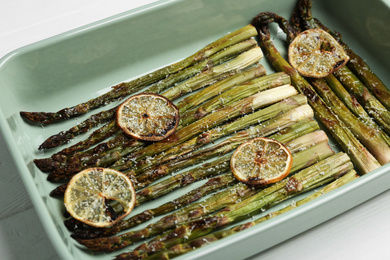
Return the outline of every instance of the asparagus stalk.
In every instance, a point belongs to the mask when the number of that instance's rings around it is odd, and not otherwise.
[[[147,157],[149,157],[164,151],[180,144],[188,140],[194,136],[222,123],[232,119],[240,115],[253,111],[257,109],[274,103],[296,94],[295,88],[285,85],[258,93],[242,100],[236,102],[231,105],[218,110],[194,123],[182,128],[166,139],[157,143],[152,144],[146,148],[131,154],[125,160],[119,161],[113,165],[114,168],[119,169],[126,169],[132,167],[134,164],[134,160],[138,161]]]
[[[176,84],[179,84],[184,81],[189,80],[187,83],[189,85],[197,84],[201,84],[201,82],[207,81],[207,77],[200,77],[206,72],[216,66],[220,69],[222,63],[226,62],[231,59],[236,57],[241,54],[252,49],[252,51],[257,52],[252,48],[256,48],[256,43],[253,38],[243,41],[221,50],[213,55],[207,59],[192,66],[184,70],[177,73],[173,74],[168,77],[145,89],[143,92],[160,94]],[[260,53],[253,56],[255,58],[261,59],[263,55],[260,51]],[[161,94],[171,99],[175,99],[173,96]],[[261,67],[259,73],[263,75],[263,70]],[[239,62],[233,62],[233,65],[239,65]],[[251,72],[246,76],[252,77]],[[246,58],[245,57],[242,62],[246,62]],[[178,88],[172,87],[174,89]],[[249,62],[251,60],[247,60]]]
[[[87,139],[79,142],[69,147],[66,148],[55,154],[58,155],[69,157],[73,155],[75,153],[89,148],[98,143],[102,140],[106,139],[111,136],[119,132],[119,128],[117,127],[116,122],[113,120],[96,130],[92,133],[90,135]]]
[[[302,199],[291,204],[284,208],[270,213],[256,220],[239,225],[227,230],[222,230],[203,236],[194,239],[184,243],[173,246],[165,250],[161,251],[146,258],[150,260],[159,259],[170,259],[179,256],[183,255],[189,252],[227,237],[238,233],[242,231],[264,222],[270,219],[294,209],[336,189],[358,178],[360,178],[353,169],[346,174],[338,179],[327,185],[323,188]]]
[[[314,26],[318,26],[332,34],[339,42],[343,47],[347,53],[350,58],[350,60],[347,64],[348,67],[362,82],[389,111],[390,109],[390,91],[374,72],[372,70],[368,64],[359,56],[346,44],[341,40],[341,34],[333,32],[326,27],[316,19],[313,18],[311,11],[312,1],[310,0],[300,0],[297,5],[300,9],[300,12],[305,14],[303,20],[310,27]]]
[[[177,225],[185,221],[201,217],[201,215],[207,214],[232,204],[237,203],[236,199],[240,200],[256,192],[255,190],[243,184],[236,181],[231,174],[228,174],[225,181],[222,185],[231,185],[236,183],[233,187],[216,194],[202,202],[191,204],[177,212],[167,216],[161,219],[154,224],[150,224],[147,228],[137,231],[132,231],[116,237],[104,237],[97,239],[77,239],[77,241],[92,250],[99,251],[108,251],[117,250],[138,241],[160,233]],[[323,149],[317,149],[317,145],[311,147],[315,149],[308,148],[293,155],[293,166],[291,170],[292,173],[314,164],[334,154],[334,152],[325,141],[319,144]],[[117,225],[109,229],[105,229],[101,235],[109,236],[134,226],[142,219],[149,219],[156,213],[169,207],[174,210],[178,201],[188,201],[187,194],[177,200],[167,203],[156,209],[148,210],[127,220],[123,221]],[[299,141],[294,141],[294,146],[298,146],[303,150],[308,143],[301,138],[302,143],[298,144]],[[313,150],[318,151],[318,153],[313,153]],[[287,147],[289,147],[289,143],[286,143]]]
[[[62,131],[57,134],[51,136],[47,139],[40,145],[38,149],[41,150],[54,148],[67,143],[71,140],[76,136],[85,133],[91,129],[101,124],[106,123],[114,119],[116,111],[116,106],[114,108],[104,111],[98,113],[91,116],[87,119],[66,131]]]
[[[279,71],[284,71],[290,75],[294,86],[308,97],[309,103],[314,110],[316,116],[336,140],[344,151],[348,154],[355,165],[363,174],[367,173],[375,169],[380,167],[380,164],[373,156],[356,138],[351,132],[331,111],[306,80],[300,76],[298,72],[293,69],[282,57],[273,44],[270,38],[270,35],[267,23],[268,23],[274,14],[267,13],[258,15],[252,22],[254,24],[258,27],[260,43],[267,56],[274,67]],[[288,34],[288,38],[292,39],[293,35]],[[289,27],[288,22],[286,27]]]
[[[301,11],[301,5],[299,4],[299,0],[298,1],[298,2],[295,6],[291,14],[290,21],[291,26],[295,32],[297,32],[301,31],[301,14],[300,9]]]
[[[239,202],[230,205],[219,212],[206,217],[188,222],[178,226],[173,230],[156,237],[150,241],[139,246],[131,252],[122,254],[115,259],[137,259],[142,255],[152,255],[164,249],[172,246],[210,233],[217,229],[227,226],[252,216],[270,207],[287,199],[330,182],[340,177],[354,168],[349,158],[346,154],[343,153],[334,155],[269,187],[257,192]]]
[[[228,139],[218,144],[212,146],[208,148],[190,153],[181,158],[171,161],[156,168],[143,173],[135,177],[133,181],[136,189],[148,185],[156,179],[178,170],[195,164],[207,159],[213,158],[213,157],[226,154],[237,148],[242,143],[258,136],[266,136],[274,133],[281,129],[282,129],[302,120],[306,120],[313,117],[313,110],[307,105],[303,105],[267,121],[262,124],[237,133]]]
[[[34,164],[43,172],[55,172],[59,170],[65,171],[77,166],[69,166],[79,163],[81,159],[85,163],[90,162],[93,160],[97,160],[100,156],[119,146],[126,147],[133,147],[132,151],[136,149],[140,146],[138,141],[118,132],[120,131],[114,120],[107,125],[102,127],[94,132],[91,136],[94,138],[89,138],[52,155],[51,157],[46,158],[34,159]],[[113,135],[115,136],[106,142],[98,144],[96,147],[83,151],[77,151],[87,146],[92,146],[97,137],[104,135],[106,132],[108,137],[108,135]]]
[[[240,118],[230,123],[211,129],[200,135],[191,139],[160,154],[146,160],[139,161],[131,170],[136,175],[151,168],[153,165],[155,166],[169,161],[193,151],[206,144],[213,142],[218,139],[248,127],[252,125],[257,124],[272,118],[279,114],[292,109],[301,105],[306,104],[307,101],[305,96],[300,94],[301,95],[296,95],[286,99],[260,110]]]
[[[390,109],[390,91],[386,86],[380,79],[372,70],[366,62],[346,45],[342,43],[342,45],[346,51],[350,58],[350,60],[347,64],[348,67],[362,82],[389,111]]]
[[[252,26],[248,25],[233,32],[219,39],[203,48],[187,58],[145,75],[129,82],[121,83],[113,87],[112,90],[98,97],[72,107],[63,109],[55,113],[33,112],[21,112],[21,116],[33,122],[50,123],[60,120],[66,119],[86,113],[92,109],[99,107],[112,101],[138,91],[148,85],[156,82],[166,77],[166,76],[177,72],[196,63],[209,57],[215,53],[231,45],[252,37],[256,35],[256,29]]]

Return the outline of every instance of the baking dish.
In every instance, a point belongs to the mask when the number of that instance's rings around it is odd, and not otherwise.
[[[2,93],[0,97],[0,123],[1,129],[23,180],[45,228],[60,256],[65,259],[111,259],[115,254],[93,255],[77,246],[62,223],[62,202],[47,195],[57,185],[46,182],[46,175],[38,170],[32,162],[34,158],[48,157],[53,151],[39,152],[36,147],[48,136],[74,125],[76,119],[58,124],[42,127],[28,124],[20,118],[19,111],[51,111],[95,97],[116,83],[130,79],[188,56],[208,43],[226,34],[247,24],[253,16],[262,11],[273,11],[283,16],[288,17],[296,1],[208,1],[160,1],[25,47],[11,53],[2,59],[0,65],[0,82]],[[218,257],[226,257],[230,259],[244,258],[265,249],[333,217],[367,200],[389,188],[388,164],[379,169],[346,186],[297,209],[251,229],[188,254],[182,258],[199,258],[214,259]],[[329,26],[341,32],[345,41],[368,62],[388,86],[390,81],[386,71],[389,66],[390,47],[389,34],[385,25],[389,23],[389,1],[345,1],[341,2],[333,1],[315,1],[313,5],[313,13]],[[273,71],[264,58],[261,63],[267,67],[268,71]],[[165,200],[176,197],[178,193],[174,195],[166,196]]]

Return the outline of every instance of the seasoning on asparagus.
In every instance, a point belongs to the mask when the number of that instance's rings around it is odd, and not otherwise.
[[[230,159],[230,155],[228,154],[210,163],[203,164],[199,169],[187,171],[171,177],[167,179],[141,190],[137,194],[137,203],[141,203],[161,196],[172,190],[176,189],[191,183],[200,179],[215,175],[219,171],[223,169],[228,169],[230,164],[226,164]],[[306,114],[308,119],[304,119],[297,115],[293,116],[296,122],[290,126],[283,125],[281,120],[273,119],[266,123],[265,130],[259,130],[263,127],[259,126],[246,133],[244,131],[237,135],[242,134],[246,136],[244,139],[237,138],[236,143],[232,139],[230,143],[235,143],[240,144],[249,138],[253,138],[262,134],[264,135],[268,132],[276,131],[271,129],[277,129],[280,131],[269,137],[285,142],[293,138],[297,138],[302,135],[318,130],[319,126],[310,114]],[[63,193],[66,188],[67,184],[64,184],[59,186],[50,193],[51,196],[63,196]],[[302,109],[299,114],[304,115]],[[303,120],[298,120],[300,118]]]
[[[309,166],[333,154],[333,151],[327,143],[328,140],[326,134],[322,131],[318,131],[319,125],[312,119],[298,122],[289,127],[283,129],[268,137],[286,143],[287,147],[294,153],[296,158],[292,170],[304,168]],[[155,199],[179,188],[200,180],[225,172],[229,170],[231,154],[228,154],[209,163],[204,164],[196,168],[170,177],[160,182],[150,186],[142,190],[137,193],[136,206],[152,199]],[[124,220],[109,229],[98,229],[84,228],[85,225],[72,219],[65,220],[65,224],[68,229],[75,232],[72,236],[76,238],[94,238],[100,234],[100,236],[109,235],[131,227],[131,221]],[[56,189],[58,197],[63,195],[63,185]]]

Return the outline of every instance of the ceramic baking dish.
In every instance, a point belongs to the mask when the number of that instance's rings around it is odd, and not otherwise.
[[[249,23],[252,17],[263,11],[272,11],[288,18],[296,1],[274,0],[162,0],[153,4],[142,7],[19,49],[5,56],[0,62],[0,127],[16,165],[47,233],[62,259],[109,259],[126,249],[115,253],[94,255],[78,246],[63,225],[63,205],[61,200],[47,196],[56,185],[46,181],[46,175],[35,168],[32,159],[50,156],[55,150],[40,153],[37,148],[42,141],[53,134],[74,125],[78,119],[42,127],[26,123],[19,115],[19,111],[54,111],[92,98],[108,90],[110,86],[136,77],[188,56],[214,40]],[[197,258],[202,259],[241,259],[257,253],[315,226],[373,197],[390,188],[390,166],[386,165],[341,188],[287,213],[254,227],[185,255],[183,259]],[[390,34],[387,26],[390,22],[390,0],[343,0],[315,0],[312,13],[330,27],[342,33],[344,41],[365,59],[386,84],[390,87],[390,76],[387,72],[390,67]],[[186,191],[185,189],[162,198],[167,201]],[[272,69],[264,58],[261,62],[272,73]],[[282,33],[277,32],[274,37],[283,37]],[[286,47],[279,43],[280,51]]]

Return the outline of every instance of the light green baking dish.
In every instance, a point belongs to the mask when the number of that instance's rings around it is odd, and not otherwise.
[[[46,181],[46,175],[38,170],[31,161],[35,158],[48,157],[53,151],[42,153],[37,150],[38,145],[49,136],[75,124],[75,120],[43,127],[28,124],[21,119],[18,111],[54,111],[95,97],[117,83],[128,80],[188,56],[214,40],[249,23],[252,17],[263,11],[272,11],[288,18],[296,1],[274,0],[162,0],[157,2],[19,49],[5,56],[0,62],[0,127],[22,178],[45,228],[55,248],[62,259],[110,259],[119,253],[94,255],[78,246],[70,237],[63,224],[63,201],[49,197],[49,193],[56,185]],[[262,251],[327,220],[369,199],[390,188],[390,165],[386,165],[355,181],[314,201],[248,230],[185,255],[181,259],[241,259]],[[341,32],[345,41],[368,62],[385,83],[390,87],[390,28],[390,0],[314,0],[313,13],[331,28]],[[169,200],[184,192],[179,191],[163,198]],[[271,70],[264,58],[261,63]]]

